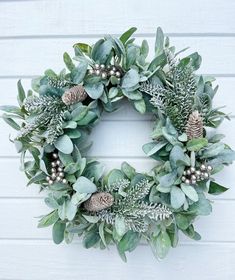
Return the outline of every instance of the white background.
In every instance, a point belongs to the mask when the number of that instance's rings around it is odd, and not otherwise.
[[[171,38],[171,42],[179,49],[190,46],[192,52],[197,50],[203,57],[203,63],[199,73],[216,75],[220,88],[215,105],[227,104],[226,111],[235,116],[235,0],[176,0],[155,1],[151,0],[112,0],[61,0],[35,1],[0,1],[0,104],[16,104],[16,81],[21,77],[26,88],[30,86],[30,78],[41,73],[49,67],[58,70],[64,67],[62,59],[63,52],[67,51],[72,54],[72,45],[77,42],[87,42],[92,43],[105,33],[119,34],[132,26],[138,27],[137,42],[146,37],[152,48],[156,29],[160,25]],[[42,196],[35,187],[26,188],[24,174],[19,172],[19,159],[12,144],[8,140],[10,128],[1,122],[0,173],[0,279],[33,280],[55,279],[60,280],[71,279],[92,280],[111,279],[116,280],[189,279],[194,280],[198,279],[235,280],[235,173],[233,167],[226,168],[217,180],[232,189],[214,200],[213,214],[209,217],[203,217],[196,224],[196,229],[204,236],[200,242],[194,242],[182,236],[180,245],[177,249],[173,249],[164,261],[158,262],[154,259],[149,248],[142,244],[135,252],[128,256],[128,263],[124,264],[118,257],[115,248],[105,251],[83,249],[78,239],[73,245],[53,245],[50,229],[37,229],[37,216],[49,212],[44,205]],[[95,141],[91,154],[107,164],[108,168],[119,167],[121,162],[125,160],[134,165],[138,171],[150,170],[152,162],[146,159],[141,149],[142,144],[148,142],[151,125],[149,117],[139,115],[126,105],[118,112],[104,118],[92,135]],[[231,122],[226,122],[220,130],[227,135],[226,141],[235,149],[235,120],[232,116]]]

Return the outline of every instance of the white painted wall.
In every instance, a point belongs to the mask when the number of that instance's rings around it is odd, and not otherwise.
[[[202,74],[214,74],[218,79],[220,90],[216,99],[217,104],[227,104],[227,111],[235,115],[235,1],[231,0],[166,0],[162,1],[156,0],[113,0],[44,0],[12,1],[0,1],[0,104],[15,104],[16,80],[22,77],[24,86],[29,87],[31,77],[50,67],[58,71],[63,66],[62,55],[64,51],[72,52],[72,45],[78,41],[93,42],[101,35],[107,33],[118,34],[131,26],[138,26],[138,39],[147,38],[153,44],[156,27],[160,24],[166,33],[170,35],[172,43],[179,49],[186,46],[191,46],[191,51],[198,50],[203,57]],[[204,238],[199,242],[193,242],[183,237],[179,247],[172,250],[167,259],[158,263],[153,257],[148,247],[143,245],[130,255],[127,264],[122,263],[113,247],[108,251],[89,250],[83,249],[78,239],[73,245],[54,245],[51,239],[50,229],[37,229],[37,216],[47,212],[42,198],[36,187],[26,188],[24,175],[19,170],[19,160],[14,148],[8,140],[9,128],[1,122],[0,173],[0,280],[47,280],[51,279],[62,280],[78,279],[85,280],[100,279],[127,280],[179,279],[204,280],[235,280],[235,173],[232,167],[227,168],[217,179],[232,189],[215,200],[213,214],[198,221],[195,225]],[[145,158],[141,148],[142,144],[148,141],[151,124],[150,118],[146,116],[141,117],[126,105],[118,112],[104,118],[101,124],[95,129],[92,137],[96,140],[90,153],[107,164],[108,168],[119,167],[122,160],[127,160],[140,171],[147,170],[152,166],[152,162]],[[227,134],[227,142],[235,148],[235,120],[232,116],[232,121],[224,124],[220,131]]]

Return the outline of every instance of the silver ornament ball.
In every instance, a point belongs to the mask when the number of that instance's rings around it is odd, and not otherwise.
[[[106,79],[107,77],[107,73],[106,72],[102,72],[101,77],[103,78],[101,79]]]
[[[207,169],[210,173],[213,169],[212,166],[208,165],[207,168]]]
[[[100,65],[98,64],[96,64],[94,65],[95,69],[100,69]]]
[[[200,169],[203,171],[207,170],[206,169],[206,165],[205,164],[201,164]]]
[[[58,158],[58,154],[57,153],[53,153],[52,156],[55,160],[56,159]]]
[[[188,179],[186,179],[185,182],[186,184],[190,184],[190,180]]]
[[[115,74],[115,76],[119,78],[121,75],[121,74],[118,70]]]
[[[191,173],[195,173],[196,170],[195,167],[190,167],[190,169]]]
[[[112,69],[109,73],[111,76],[115,75],[115,73]]]

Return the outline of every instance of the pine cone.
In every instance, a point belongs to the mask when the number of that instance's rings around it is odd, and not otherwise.
[[[87,95],[87,94],[83,86],[81,85],[77,85],[65,91],[65,92],[62,97],[62,101],[67,105],[72,105],[72,104],[80,102],[86,99]]]
[[[84,201],[84,208],[88,211],[93,212],[97,212],[103,210],[112,206],[114,201],[114,200],[113,196],[109,193],[105,192],[94,193],[85,203]]]
[[[189,141],[191,139],[203,137],[203,120],[198,111],[193,111],[189,116],[186,126],[186,133],[188,137]]]

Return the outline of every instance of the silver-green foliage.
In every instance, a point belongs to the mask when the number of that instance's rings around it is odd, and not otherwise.
[[[126,179],[121,179],[112,185],[110,189],[114,192],[115,198],[115,202],[111,209],[102,211],[98,213],[98,217],[110,224],[114,224],[116,217],[122,217],[124,221],[126,228],[138,232],[146,232],[149,228],[149,223],[147,219],[148,218],[155,221],[162,220],[169,218],[172,213],[165,205],[159,204],[151,204],[146,201],[145,200],[152,186],[147,179],[144,179],[132,186],[130,186],[130,181]],[[122,193],[122,195],[117,195],[118,191]]]
[[[21,131],[19,138],[21,138],[39,131],[39,130],[47,132],[46,139],[47,143],[53,143],[57,137],[63,133],[64,114],[68,107],[64,105],[60,97],[43,95],[39,97],[31,97],[27,99],[24,105],[25,109],[29,115],[24,126]]]
[[[148,81],[141,84],[140,89],[143,92],[148,93],[151,97],[150,102],[163,113],[168,116],[173,124],[179,132],[183,132],[189,116],[193,109],[194,99],[196,92],[197,87],[196,86],[195,75],[194,77],[193,68],[189,65],[184,66],[180,63],[175,63],[169,62],[169,71],[167,74],[167,85],[162,85]]]

